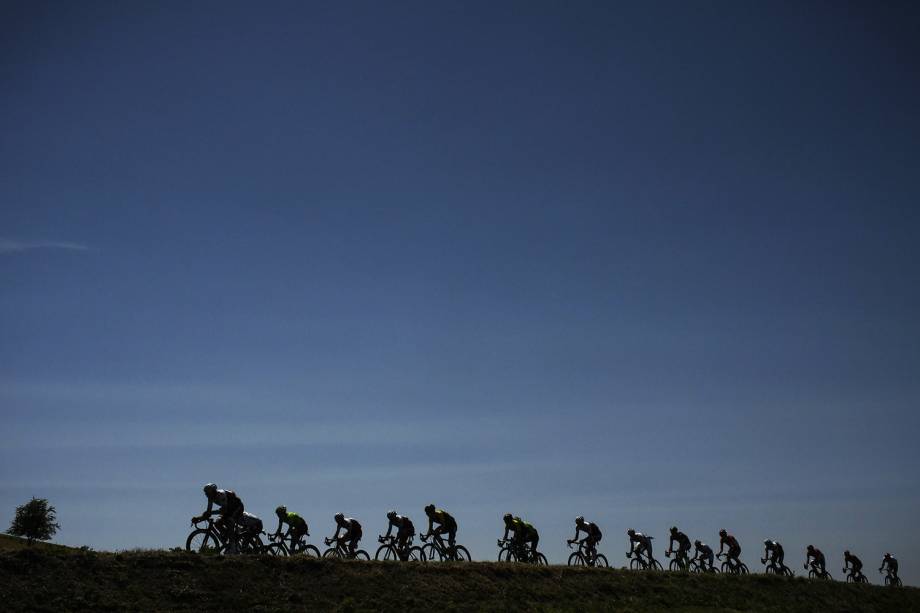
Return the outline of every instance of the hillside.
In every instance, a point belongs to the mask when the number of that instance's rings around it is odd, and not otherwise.
[[[4,534],[0,534],[0,551],[24,549],[29,547],[26,539]],[[41,550],[65,550],[72,549],[65,546],[52,543],[36,541],[31,547]]]
[[[640,574],[623,571],[524,566],[494,563],[419,566],[393,563],[328,562],[274,558],[208,557],[168,552],[102,553],[49,549],[0,551],[0,600],[5,610],[144,609],[242,609],[268,611],[298,609],[352,611],[452,610],[457,611],[496,610],[553,610],[576,611],[595,610],[707,612],[784,612],[804,611],[889,612],[920,612],[920,590],[912,588],[894,589],[752,575],[740,578],[663,573]]]

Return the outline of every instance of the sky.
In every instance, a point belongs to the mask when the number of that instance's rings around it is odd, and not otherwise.
[[[249,510],[269,521],[279,503],[307,518],[314,542],[332,533],[337,510],[362,521],[370,548],[393,508],[424,524],[422,506],[431,502],[452,512],[475,559],[495,559],[505,511],[534,523],[550,562],[564,563],[577,514],[597,522],[606,535],[599,549],[620,566],[629,527],[654,535],[659,559],[671,524],[712,545],[723,526],[740,539],[747,564],[757,570],[765,537],[783,541],[791,567],[800,568],[809,542],[824,550],[838,579],[845,547],[862,557],[872,581],[884,551],[899,557],[905,582],[920,585],[920,446],[920,287],[920,185],[920,8],[910,2],[478,2],[164,2],[3,2],[0,10],[0,523],[32,496],[47,497],[59,512],[59,542],[105,549],[182,546],[208,481],[238,492]]]

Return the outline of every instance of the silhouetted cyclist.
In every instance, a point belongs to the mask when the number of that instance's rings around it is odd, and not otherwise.
[[[827,574],[825,557],[823,553],[812,545],[808,545],[806,551],[806,560],[803,568],[808,568],[810,564],[822,577]]]
[[[849,575],[855,578],[862,574],[862,570],[863,564],[859,558],[851,553],[848,549],[844,553],[845,566],[844,569],[845,572],[849,570]]]
[[[628,557],[634,554],[637,558],[641,558],[643,554],[647,557],[648,563],[653,566],[654,562],[652,550],[652,537],[645,535],[631,528],[626,531],[630,542],[630,549],[627,556]]]
[[[566,542],[570,544],[577,543],[582,544],[592,557],[596,557],[597,552],[596,547],[597,543],[601,541],[602,537],[602,533],[599,527],[594,523],[585,521],[584,516],[578,516],[575,520],[575,525],[576,529],[575,536]],[[586,532],[586,537],[581,541],[577,540],[580,532]]]
[[[695,552],[693,560],[699,560],[701,569],[707,570],[707,562],[708,564],[708,570],[713,570],[714,566],[714,552],[709,546],[699,540],[694,540]]]
[[[390,510],[387,514],[388,522],[388,529],[385,537],[389,537],[395,525],[397,529],[397,539],[398,549],[401,553],[405,549],[409,538],[416,535],[414,526],[411,520],[407,517],[399,515],[395,510]]]
[[[236,548],[235,538],[228,538],[228,535],[236,536],[236,527],[244,512],[244,506],[240,498],[231,490],[220,489],[213,483],[209,483],[202,487],[208,502],[207,508],[202,515],[192,518],[196,522],[207,519],[213,514],[219,514],[220,518],[214,522],[216,526],[229,542],[232,551]],[[213,510],[215,504],[219,509]]]
[[[440,535],[448,535],[448,544],[452,550],[455,546],[456,533],[458,528],[456,520],[447,512],[441,509],[436,508],[434,504],[429,504],[424,509],[429,521],[428,530],[426,536],[433,534]],[[436,522],[438,525],[437,529],[433,529]]]
[[[679,559],[689,560],[689,552],[691,548],[691,544],[690,540],[684,532],[680,531],[674,525],[670,530],[670,537],[668,553],[674,552],[674,543],[678,543],[678,548],[676,552],[676,558]]]
[[[503,516],[505,527],[505,531],[502,540],[507,540],[510,531],[512,534],[512,544],[517,548],[528,552],[531,559],[537,559],[537,548],[539,540],[539,535],[537,530],[529,523],[519,517],[513,516],[509,512]]]
[[[342,530],[346,531],[342,535],[341,540],[347,543],[349,555],[353,557],[357,548],[357,546],[363,535],[361,524],[355,519],[351,518],[347,518],[341,513],[337,513],[334,517],[337,528],[335,533],[330,540],[334,541],[339,539],[339,534]]]
[[[732,564],[736,568],[741,565],[740,557],[741,549],[740,544],[734,536],[727,533],[728,532],[724,529],[719,530],[720,540],[720,549],[718,553],[721,556],[725,547],[728,546],[727,557]]]
[[[280,505],[275,511],[279,521],[277,529],[274,534],[275,537],[282,537],[282,527],[287,523],[288,527],[282,538],[289,538],[293,548],[301,539],[304,535],[309,535],[307,522],[295,512],[289,512],[285,505]]]
[[[881,572],[887,568],[888,574],[898,580],[898,571],[899,567],[898,560],[889,553],[885,553],[881,566],[878,571]]]
[[[761,562],[765,564],[769,562],[774,566],[780,569],[784,568],[784,550],[782,546],[779,542],[768,539],[764,541],[765,552],[764,557]]]

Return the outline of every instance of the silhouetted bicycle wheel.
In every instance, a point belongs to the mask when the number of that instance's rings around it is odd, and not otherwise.
[[[578,551],[571,553],[568,559],[568,566],[586,566],[587,564],[583,555]]]
[[[297,548],[298,549],[289,555],[296,556],[301,556],[314,559],[319,559],[321,556],[320,552],[316,546],[307,544]]]
[[[647,567],[647,563],[640,558],[636,557],[632,557],[629,562],[629,566],[631,570],[645,570]]]
[[[359,550],[355,552],[354,559],[366,561],[370,561],[370,557],[369,555],[366,551],[362,550]]]
[[[264,553],[271,556],[282,557],[287,556],[288,552],[281,543],[271,543],[264,548]]]
[[[425,562],[426,560],[425,555],[420,546],[413,546],[408,550],[408,554],[406,560],[410,562]]]
[[[498,558],[498,562],[516,562],[517,558],[512,549],[505,547],[500,550]]]
[[[216,554],[221,551],[222,546],[216,535],[210,529],[197,529],[190,533],[187,539],[186,546],[186,551],[206,554]]]
[[[325,551],[322,556],[323,559],[342,559],[342,555],[336,547],[331,547]]]
[[[669,566],[669,570],[676,572],[686,570],[686,566],[682,564],[683,560],[675,558],[670,560]]]
[[[471,556],[469,550],[464,546],[456,546],[454,552],[454,556],[452,561],[465,562],[471,561]]]
[[[609,566],[607,559],[603,554],[598,554],[595,558],[594,563],[594,567],[603,568],[608,568]]]
[[[443,560],[437,548],[431,542],[422,546],[422,550],[424,554],[427,561],[432,562],[439,562]]]
[[[375,560],[394,561],[398,560],[399,558],[395,547],[388,544],[384,544],[379,547],[375,555]]]
[[[663,568],[659,561],[653,559],[651,566],[652,566],[652,570],[656,570],[663,571]]]
[[[536,558],[537,559],[533,561],[534,564],[539,565],[544,565],[544,566],[548,565],[548,563],[547,559],[543,553],[538,552]]]

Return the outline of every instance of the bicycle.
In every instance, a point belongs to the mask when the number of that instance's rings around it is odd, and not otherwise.
[[[195,528],[188,536],[186,542],[186,551],[209,555],[216,555],[234,552],[242,553],[245,547],[240,535],[234,527],[232,535],[228,535],[218,528],[214,519],[209,518],[193,518],[190,525]],[[201,524],[207,524],[203,528]]]
[[[747,567],[740,559],[737,560],[737,564],[733,563],[731,558],[729,558],[727,554],[717,554],[717,558],[721,559],[725,558],[721,566],[721,572],[724,574],[745,575],[750,573]]]
[[[506,540],[498,539],[497,544],[500,549],[498,559],[501,562],[518,562],[529,563],[539,565],[548,565],[545,555],[539,552],[529,550],[523,545],[518,545],[512,540]]]
[[[341,537],[338,538],[327,538],[323,540],[327,546],[336,544],[328,548],[322,555],[322,559],[354,559],[367,561],[371,560],[369,554],[363,550],[356,550],[353,555],[349,551],[346,540],[345,542]]]
[[[285,535],[266,534],[267,537],[272,543],[266,546],[266,549],[273,549],[278,552],[267,551],[273,555],[296,556],[302,556],[315,559],[320,559],[320,552],[318,548],[311,544],[307,544],[303,535],[296,542],[291,535],[286,543]]]
[[[579,545],[578,549],[568,556],[568,566],[583,566],[605,568],[609,567],[607,559],[603,554],[598,554],[594,548],[589,549],[586,545],[584,540],[580,541],[567,541],[570,550],[575,542]]]
[[[885,586],[898,587],[902,587],[902,582],[900,578],[896,575],[894,575],[890,569],[885,569],[886,576],[884,578],[884,582]],[[879,568],[879,572],[880,574],[884,571]]]
[[[467,548],[461,545],[456,545],[452,546],[446,545],[441,537],[438,533],[420,534],[421,541],[426,544],[422,546],[422,550],[427,562],[442,561],[471,561],[471,556]],[[428,538],[432,538],[431,542],[427,542]]]
[[[694,557],[689,560],[688,571],[692,573],[706,573],[719,574],[719,569],[711,565],[707,566],[703,564],[701,558]]]
[[[683,550],[676,552],[670,549],[665,552],[666,557],[670,558],[671,553],[679,554],[681,553],[684,555],[676,555],[669,563],[669,570],[674,572],[681,571],[679,572],[687,571],[689,567],[689,558],[686,550]]]
[[[809,568],[808,578],[811,579],[832,580],[833,579],[829,572],[825,569],[820,569],[816,563],[813,562],[805,565],[804,568]]]
[[[795,575],[794,571],[784,564],[778,565],[774,559],[767,560],[766,558],[762,558],[761,563],[766,565],[765,572],[767,574],[774,574],[789,577],[794,577]]]
[[[844,567],[841,572],[846,574],[846,583],[863,583],[868,584],[869,582],[867,577],[861,571],[854,571],[854,569]]]
[[[397,538],[393,536],[386,537],[379,534],[378,541],[382,544],[376,552],[374,560],[394,561],[399,560],[415,562],[425,562],[426,558],[422,548],[418,546],[412,546],[412,537],[408,538],[404,546],[400,548]]]
[[[639,554],[635,552],[627,552],[626,557],[630,560],[629,564],[630,570],[656,570],[663,571],[662,565],[655,559],[649,555],[648,561]]]

